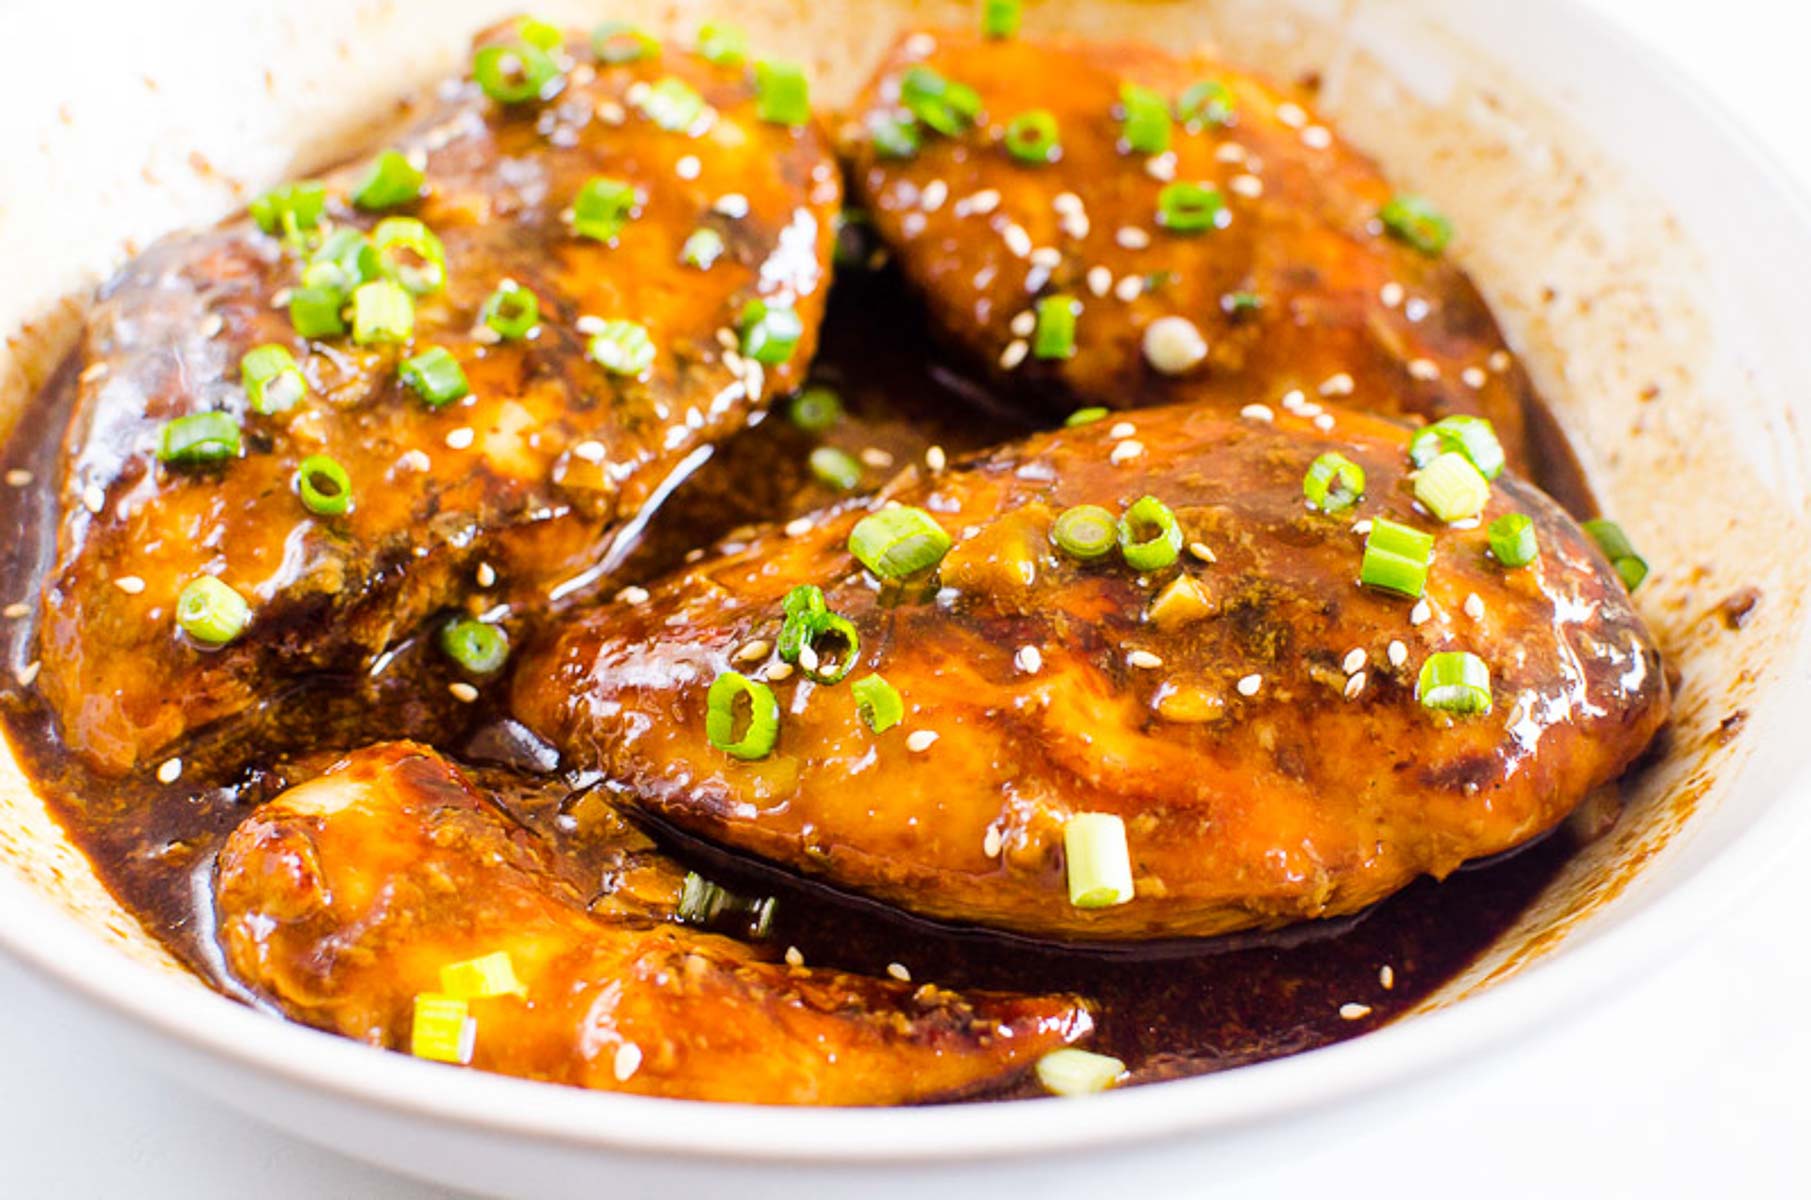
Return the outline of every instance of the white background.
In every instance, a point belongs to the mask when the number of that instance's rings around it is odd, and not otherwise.
[[[1239,1197],[1305,1197],[1332,1190],[1349,1197],[1457,1192],[1471,1198],[1590,1195],[1596,1198],[1717,1195],[1747,1198],[1811,1195],[1811,933],[1800,911],[1804,892],[1789,865],[1723,926],[1611,1000],[1533,1042],[1319,1130],[1261,1173],[1211,1180]],[[263,1200],[405,1200],[446,1195],[318,1151],[123,1063],[98,1058],[49,992],[0,960],[0,1196],[209,1200],[250,1195]],[[1795,0],[1582,0],[1636,30],[1738,114],[1811,189],[1811,81],[1805,77],[1811,13]],[[599,1179],[599,1200],[614,1200],[609,1180]]]

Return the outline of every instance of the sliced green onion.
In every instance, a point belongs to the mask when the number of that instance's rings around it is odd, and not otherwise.
[[[1316,508],[1327,513],[1339,512],[1350,507],[1365,495],[1366,477],[1362,467],[1338,452],[1328,452],[1321,455],[1314,460],[1304,478],[1303,489],[1305,497]]]
[[[958,136],[974,125],[982,110],[982,99],[973,88],[947,79],[929,67],[918,65],[908,70],[901,80],[900,101],[917,119],[937,132],[950,137]]]
[[[308,389],[300,368],[287,347],[272,343],[257,347],[245,354],[241,362],[241,382],[253,412],[263,415],[277,414],[289,410],[307,395]]]
[[[350,477],[342,465],[328,455],[313,455],[304,459],[298,468],[295,478],[297,492],[305,508],[318,515],[332,516],[345,514],[350,507],[352,498]]]
[[[1204,79],[1188,87],[1179,97],[1176,108],[1176,118],[1191,128],[1203,124],[1225,127],[1235,123],[1235,101],[1232,93],[1222,82]]]
[[[834,684],[845,676],[858,657],[860,641],[858,631],[847,619],[828,610],[822,590],[814,585],[798,585],[789,591],[782,603],[784,619],[777,641],[777,650],[782,660],[789,663],[800,663],[806,676],[819,683]],[[845,649],[839,660],[827,664],[817,645],[820,641],[841,642]]]
[[[419,198],[424,181],[424,173],[399,152],[393,149],[384,151],[373,162],[364,179],[352,193],[350,198],[357,207],[368,210],[380,210],[412,202]]]
[[[762,758],[771,752],[777,740],[780,716],[779,704],[770,687],[734,671],[726,671],[715,679],[707,694],[706,737],[712,746],[736,758],[750,760]],[[740,737],[736,736],[738,702],[745,697],[748,703],[747,725]]]
[[[1014,38],[1019,31],[1021,18],[1021,0],[985,0],[982,24],[984,36],[996,40]]]
[[[1525,514],[1517,512],[1504,515],[1493,521],[1488,530],[1491,553],[1506,568],[1519,568],[1533,561],[1538,555],[1538,539],[1533,520]]]
[[[656,358],[656,348],[645,326],[622,318],[603,321],[602,327],[588,342],[587,355],[611,374],[630,377],[640,376],[650,368]]]
[[[688,872],[683,880],[676,913],[681,922],[700,927],[710,926],[726,913],[746,914],[749,918],[751,935],[757,938],[767,937],[778,902],[771,896],[756,899],[742,896],[723,887],[695,872]]]
[[[1117,535],[1122,555],[1128,565],[1138,571],[1154,571],[1168,567],[1177,561],[1184,541],[1183,532],[1172,510],[1154,496],[1146,495],[1130,506],[1118,523]]]
[[[251,202],[247,210],[262,232],[293,238],[302,232],[315,229],[324,211],[326,195],[324,184],[313,179],[284,183],[269,190]]]
[[[811,116],[807,78],[799,67],[790,63],[763,61],[755,65],[757,92],[757,115],[761,121],[797,128],[809,124]]]
[[[1011,118],[1005,129],[1004,140],[1007,149],[1014,158],[1024,163],[1043,165],[1056,161],[1061,155],[1058,125],[1055,116],[1047,110],[1040,109],[1021,113]]]
[[[581,236],[608,243],[616,238],[628,221],[634,218],[638,200],[635,187],[620,179],[593,175],[581,188],[575,197],[572,208],[572,226],[575,233]]]
[[[1065,427],[1074,428],[1094,423],[1106,418],[1109,414],[1107,407],[1091,406],[1075,410],[1064,420]]]
[[[744,61],[747,53],[747,40],[745,32],[738,26],[714,22],[702,25],[698,34],[697,48],[700,55],[713,65],[724,66],[734,66]]]
[[[1629,591],[1633,592],[1649,574],[1649,566],[1645,559],[1636,552],[1629,538],[1616,522],[1602,518],[1585,521],[1584,527],[1614,567]]]
[[[904,703],[898,690],[879,674],[871,674],[854,682],[850,687],[860,715],[872,732],[879,734],[897,725],[904,717]]]
[[[848,542],[849,551],[874,574],[883,580],[904,578],[927,570],[940,562],[952,546],[952,539],[928,513],[916,507],[901,506],[879,510],[862,518],[852,529]]]
[[[743,309],[741,320],[741,351],[744,356],[769,365],[784,363],[791,357],[804,332],[802,321],[791,307],[770,306],[761,300],[750,300]]]
[[[543,49],[524,41],[506,45],[490,45],[477,50],[473,62],[473,75],[481,88],[491,99],[504,104],[518,104],[543,97],[560,74],[558,63]]]
[[[1119,815],[1089,812],[1072,816],[1064,826],[1065,861],[1069,900],[1074,907],[1091,909],[1128,903],[1135,895],[1125,824]]]
[[[839,614],[827,613],[815,618],[812,627],[800,646],[800,663],[804,676],[820,684],[833,685],[841,681],[855,664],[859,656],[860,644],[859,632],[851,621]]]
[[[560,28],[550,23],[531,16],[525,16],[518,21],[516,29],[517,36],[529,44],[550,52],[561,49],[564,43],[564,35]]]
[[[660,44],[656,38],[638,27],[622,21],[611,21],[598,25],[593,32],[591,42],[594,57],[607,65],[621,65],[655,57],[660,53]]]
[[[511,955],[506,951],[497,951],[479,957],[441,966],[439,973],[441,992],[455,999],[464,1000],[493,998],[507,995],[524,996],[527,990],[515,972]]]
[[[1384,205],[1379,214],[1383,226],[1390,235],[1428,256],[1438,256],[1446,248],[1453,234],[1452,224],[1423,197],[1400,193]]]
[[[1431,560],[1434,540],[1431,534],[1381,517],[1374,519],[1366,540],[1360,575],[1361,583],[1418,599],[1423,592]]]
[[[1478,516],[1489,501],[1490,484],[1465,455],[1457,452],[1446,452],[1438,456],[1415,475],[1414,494],[1417,500],[1440,520],[1450,522]]]
[[[341,313],[345,303],[345,293],[336,288],[317,286],[305,286],[292,289],[289,299],[289,312],[292,326],[299,336],[315,339],[342,335],[347,330]]]
[[[461,366],[456,358],[443,347],[435,346],[406,360],[399,367],[400,378],[429,406],[437,409],[462,398],[469,393],[469,384]]]
[[[827,604],[821,588],[808,584],[794,586],[783,599],[782,607],[784,619],[777,641],[777,650],[782,660],[794,664],[799,660],[800,652],[820,618],[828,615]]]
[[[869,116],[867,124],[870,140],[877,154],[882,158],[903,160],[913,158],[920,151],[922,140],[917,122],[913,117],[886,113],[874,113]]]
[[[241,429],[239,421],[229,412],[209,411],[190,414],[172,419],[163,425],[157,455],[160,462],[174,466],[192,466],[218,463],[238,456],[241,449]]]
[[[384,264],[370,238],[356,228],[339,228],[328,234],[321,244],[311,255],[302,275],[303,286],[322,287],[347,295],[360,284],[382,277]]]
[[[1440,652],[1429,655],[1418,675],[1415,692],[1417,700],[1426,708],[1456,714],[1487,714],[1493,709],[1489,667],[1477,656],[1468,652]]]
[[[1107,509],[1094,505],[1080,505],[1067,508],[1052,524],[1050,538],[1057,547],[1074,558],[1085,560],[1097,559],[1108,553],[1117,543],[1119,535],[1118,520]]]
[[[408,340],[414,333],[414,309],[409,293],[397,283],[387,280],[380,280],[360,285],[353,294],[353,339],[358,344],[398,343]]]
[[[471,1020],[468,1001],[436,993],[423,992],[415,995],[411,1023],[410,1054],[426,1060],[462,1065],[470,1059],[475,1023]]]
[[[827,446],[818,446],[809,453],[808,464],[813,476],[824,486],[841,491],[852,491],[859,487],[862,479],[862,466],[855,458],[839,448]]]
[[[1120,95],[1123,113],[1122,139],[1126,147],[1135,153],[1151,155],[1164,153],[1170,148],[1172,131],[1169,103],[1161,94],[1151,89],[1127,82],[1121,86]]]
[[[1238,291],[1222,296],[1221,307],[1226,314],[1236,320],[1258,311],[1263,307],[1263,300],[1257,293],[1246,291]]]
[[[504,281],[485,301],[480,311],[480,318],[487,327],[505,340],[518,340],[526,337],[538,326],[540,314],[537,296],[531,291],[521,287],[510,281]]]
[[[717,230],[710,228],[698,228],[691,233],[682,247],[680,258],[683,264],[707,271],[726,250],[725,240]]]
[[[1176,233],[1197,233],[1223,226],[1227,215],[1223,197],[1217,188],[1203,183],[1175,182],[1165,186],[1159,193],[1157,221],[1163,227]]]
[[[1082,305],[1071,296],[1059,294],[1041,298],[1036,305],[1036,326],[1031,353],[1038,359],[1061,359],[1071,357],[1075,352],[1075,337],[1077,316]]]
[[[372,232],[371,239],[383,274],[399,283],[413,295],[428,295],[444,289],[447,276],[445,252],[440,240],[419,219],[403,217],[392,217],[381,220]]]
[[[1425,467],[1441,454],[1449,451],[1463,454],[1487,480],[1495,480],[1505,467],[1505,454],[1491,422],[1485,418],[1469,415],[1452,415],[1440,419],[1416,431],[1410,442],[1409,453],[1412,463],[1418,468]]]
[[[250,621],[250,606],[243,596],[233,588],[214,576],[203,575],[191,580],[179,594],[176,612],[177,624],[188,636],[206,645],[219,646],[229,643],[241,634]]]
[[[1126,1075],[1126,1065],[1119,1059],[1070,1047],[1066,1047],[1048,1053],[1038,1060],[1034,1070],[1040,1083],[1052,1095],[1072,1097],[1097,1093],[1110,1089]]]
[[[659,127],[669,132],[688,133],[696,128],[708,109],[706,101],[695,89],[676,77],[666,76],[659,80],[648,90],[640,105],[642,113]]]
[[[467,673],[482,676],[494,674],[502,668],[509,658],[510,646],[506,632],[498,626],[467,618],[449,622],[440,630],[439,643],[443,653]]]
[[[834,427],[842,418],[843,406],[838,393],[828,386],[814,385],[801,390],[790,399],[788,410],[789,418],[796,427],[808,433],[821,434]]]

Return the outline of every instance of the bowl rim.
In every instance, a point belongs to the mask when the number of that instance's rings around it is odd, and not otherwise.
[[[423,1062],[269,1016],[119,952],[12,874],[0,871],[0,952],[104,1012],[228,1068],[253,1071],[327,1099],[477,1133],[582,1150],[649,1156],[676,1154],[729,1163],[893,1164],[990,1160],[1118,1148],[1187,1133],[1222,1132],[1329,1105],[1422,1075],[1468,1054],[1499,1050],[1508,1038],[1541,1022],[1568,1019],[1703,931],[1765,881],[1811,833],[1811,754],[1784,769],[1775,797],[1725,844],[1633,911],[1614,916],[1607,928],[1584,930],[1555,954],[1463,1001],[1327,1047],[1223,1072],[1077,1099],[911,1108],[811,1109],[663,1099],[554,1086]],[[1811,197],[1730,112],[1663,56],[1596,10],[1568,3],[1567,19],[1584,24],[1684,102],[1744,162],[1766,201],[1792,217],[1811,245]],[[1755,734],[1756,756],[1739,767],[1751,777],[1767,748],[1780,755],[1787,722],[1777,707]],[[1806,686],[1811,637],[1801,630],[1790,686]]]

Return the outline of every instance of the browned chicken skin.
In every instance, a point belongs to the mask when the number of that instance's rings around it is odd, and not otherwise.
[[[288,675],[308,669],[355,669],[436,610],[483,590],[475,606],[543,601],[548,588],[593,565],[615,525],[638,510],[694,451],[738,429],[767,396],[797,386],[811,357],[825,286],[840,177],[818,133],[759,120],[749,75],[674,49],[629,65],[598,65],[576,40],[562,88],[543,104],[498,105],[469,81],[452,89],[393,144],[424,166],[425,197],[382,214],[418,217],[445,244],[446,290],[417,299],[413,342],[393,347],[297,336],[280,299],[300,282],[301,258],[246,218],[158,243],[106,287],[89,323],[81,388],[67,437],[59,561],[46,587],[42,683],[71,745],[107,771],[124,771],[186,731],[248,706]],[[184,636],[173,620],[180,590],[198,575],[216,575],[251,602],[250,627],[226,650],[210,651]],[[188,469],[158,463],[159,430],[168,419],[214,409],[242,422],[244,450],[225,463]],[[238,381],[243,354],[273,341],[293,351],[311,393],[283,414],[254,414]],[[804,331],[789,360],[763,368],[728,351],[748,300],[795,306]],[[608,243],[574,233],[567,215],[583,185],[597,175],[628,182],[641,193],[636,214]],[[611,373],[587,356],[587,320],[628,318],[646,327],[656,351],[652,366],[635,378]],[[470,397],[433,410],[399,380],[398,362],[433,346],[451,350],[469,379]],[[349,474],[354,503],[345,516],[312,516],[292,483],[301,459],[330,454]],[[539,297],[539,334],[501,343],[480,321],[481,305],[506,278]],[[650,83],[674,76],[712,106],[688,131],[668,132],[643,112]],[[325,175],[328,220],[339,228],[376,224],[347,200],[369,166],[362,160]],[[681,264],[682,245],[697,228],[716,230],[725,250],[708,270]]]
[[[439,990],[441,967],[505,951],[525,992],[469,1001],[477,1026],[470,1064],[486,1070],[591,1088],[675,1097],[761,1103],[847,1105],[900,1103],[947,1096],[1017,1074],[1046,1052],[1087,1035],[1092,1026],[1088,1009],[1072,998],[970,995],[765,961],[739,942],[678,926],[649,913],[646,902],[605,897],[590,904],[561,874],[547,845],[513,825],[457,769],[426,748],[396,742],[365,749],[260,809],[235,832],[221,856],[216,887],[220,937],[231,969],[254,991],[295,1019],[379,1046],[408,1050],[414,997]],[[661,866],[642,866],[657,882]]]
[[[1524,462],[1523,406],[1530,384],[1505,350],[1494,321],[1467,277],[1443,258],[1418,252],[1385,233],[1378,216],[1393,194],[1373,164],[1330,134],[1296,97],[1202,57],[1172,55],[1151,46],[1062,40],[992,40],[948,31],[905,37],[879,69],[840,137],[854,189],[942,327],[1048,412],[1094,403],[1118,409],[1190,401],[1274,403],[1293,389],[1375,412],[1421,418],[1472,412],[1492,419],[1513,463]],[[900,99],[902,78],[917,65],[976,91],[985,109],[972,128],[946,137],[921,124],[919,150],[907,159],[876,152],[873,129],[907,112]],[[1228,122],[1174,123],[1166,155],[1135,154],[1123,143],[1121,85],[1143,86],[1172,104],[1204,80],[1225,86]],[[1167,182],[1215,187],[1225,209],[1221,226],[1187,234],[1159,225],[1159,197]],[[1154,369],[1142,348],[1147,329],[1164,317],[1186,317],[1205,342],[1205,357],[1176,375]],[[1035,109],[1055,117],[1061,157],[1036,166],[1018,161],[1001,142],[1013,117]],[[1036,301],[1059,293],[1079,301],[1072,357],[1040,359],[1036,351]]]
[[[626,800],[711,839],[931,917],[1047,936],[1110,939],[1213,934],[1359,910],[1410,881],[1520,844],[1553,826],[1588,790],[1618,775],[1649,741],[1669,708],[1656,650],[1617,578],[1582,531],[1536,488],[1503,474],[1481,520],[1520,510],[1536,521],[1541,553],[1531,566],[1507,571],[1489,558],[1484,527],[1440,529],[1424,602],[1360,586],[1361,522],[1382,517],[1433,529],[1412,496],[1404,430],[1375,416],[1313,409],[1246,415],[1182,405],[1031,438],[933,476],[910,471],[876,497],[825,512],[806,530],[770,531],[655,588],[647,602],[606,605],[525,659],[514,682],[515,713],[581,764],[602,770]],[[1194,552],[1143,576],[1112,555],[1084,564],[1051,547],[1052,520],[1073,504],[1119,510],[1148,492],[1170,506]],[[892,501],[925,509],[956,542],[931,582],[877,587],[845,548],[857,520]],[[773,657],[787,591],[810,582],[860,631],[860,660],[842,684],[812,685]],[[1065,892],[1064,825],[1081,812],[1117,813],[1125,821],[1137,896],[1113,908],[1073,908]],[[738,762],[706,741],[706,690],[729,669],[774,679],[781,724],[772,754]],[[1417,703],[1416,673],[1436,651],[1472,651],[1489,666],[1495,707],[1487,716],[1447,717]],[[1363,500],[1333,516],[1304,508],[1302,479],[1311,461],[1330,449],[1349,455],[1369,476]],[[880,672],[904,699],[902,723],[877,735],[859,717],[851,681]]]

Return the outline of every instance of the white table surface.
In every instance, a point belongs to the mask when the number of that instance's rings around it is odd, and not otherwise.
[[[1620,995],[1548,1034],[1454,1076],[1410,1090],[1308,1140],[1267,1171],[1214,1181],[1243,1197],[1416,1195],[1439,1187],[1482,1198],[1550,1195],[1775,1197],[1811,1195],[1811,937],[1799,912],[1804,893],[1790,867],[1772,878],[1728,922]],[[50,992],[0,960],[0,1195],[28,1198],[133,1197],[138,1200],[256,1196],[263,1200],[410,1200],[447,1194],[367,1168],[280,1134],[129,1064],[96,1058]],[[1805,62],[1811,15],[1794,0],[1585,0],[1641,33],[1740,115],[1811,188],[1811,128]]]

